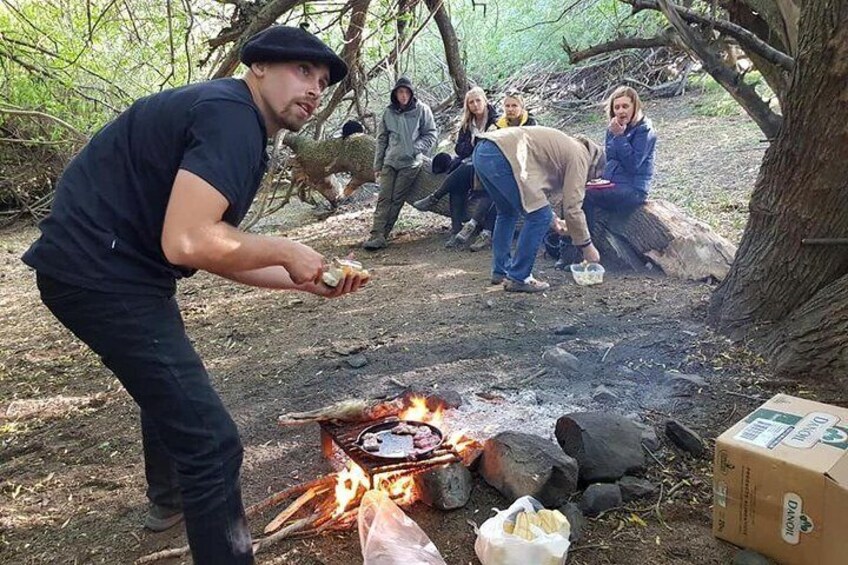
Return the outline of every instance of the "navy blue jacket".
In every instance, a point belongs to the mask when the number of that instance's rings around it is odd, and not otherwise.
[[[656,143],[656,134],[649,119],[643,118],[640,122],[628,125],[623,135],[615,136],[607,129],[605,142],[606,160],[606,167],[604,173],[604,178],[616,184],[616,188],[625,188],[647,193],[654,173],[654,163]]]
[[[470,128],[466,127],[460,130],[458,136],[455,146],[455,153],[460,160],[471,156],[473,151],[474,143]],[[496,122],[499,117],[497,111],[492,104],[487,104],[487,121],[483,130],[488,130]]]

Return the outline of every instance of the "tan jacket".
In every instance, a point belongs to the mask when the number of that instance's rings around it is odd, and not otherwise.
[[[523,208],[528,214],[550,204],[557,216],[565,220],[573,243],[578,245],[588,242],[590,238],[582,208],[586,183],[590,178],[590,173],[594,174],[603,158],[603,150],[593,143],[569,136],[558,130],[542,126],[533,126],[500,129],[479,136],[495,143],[510,163],[519,190]]]

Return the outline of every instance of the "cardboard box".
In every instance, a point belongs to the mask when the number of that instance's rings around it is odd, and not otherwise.
[[[717,438],[715,447],[713,533],[717,537],[764,554],[784,564],[848,565],[848,409],[828,405],[785,395],[777,395]]]

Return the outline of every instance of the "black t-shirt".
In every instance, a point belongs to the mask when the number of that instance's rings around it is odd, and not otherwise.
[[[169,264],[161,248],[161,237],[166,209],[177,172],[182,168],[201,177],[221,193],[230,203],[222,219],[235,227],[244,218],[253,200],[267,165],[266,142],[267,134],[261,114],[252,99],[247,85],[239,79],[221,79],[169,90],[140,99],[96,134],[65,170],[58,184],[51,213],[40,225],[42,235],[23,256],[23,261],[41,273],[70,284],[101,291],[169,295],[174,292],[176,279],[192,275],[195,271]]]

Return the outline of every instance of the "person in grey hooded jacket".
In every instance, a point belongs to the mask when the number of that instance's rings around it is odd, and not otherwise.
[[[423,161],[437,141],[437,132],[432,112],[428,106],[416,99],[411,81],[407,78],[400,77],[391,92],[391,102],[384,112],[379,126],[374,164],[375,176],[379,179],[380,189],[370,237],[362,246],[369,251],[387,247],[387,239],[398,218],[406,197],[413,187]]]

